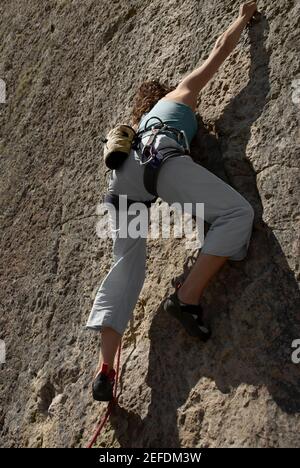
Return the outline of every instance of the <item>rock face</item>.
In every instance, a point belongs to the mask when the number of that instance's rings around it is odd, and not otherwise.
[[[134,91],[143,80],[159,77],[173,85],[205,59],[217,38],[238,14],[239,2],[222,0],[147,2],[140,1],[51,0],[23,2],[1,2],[0,46],[1,50],[0,76],[6,83],[6,102],[0,104],[1,120],[1,300],[0,337],[6,344],[6,364],[1,364],[0,409],[1,446],[8,447],[84,447],[105,405],[91,401],[90,385],[98,354],[99,336],[83,329],[98,287],[111,262],[111,241],[96,237],[96,208],[107,185],[100,138],[117,122],[129,122]],[[147,278],[132,321],[123,338],[120,404],[96,443],[102,447],[297,447],[300,441],[300,364],[292,362],[292,341],[300,339],[299,262],[299,150],[300,142],[299,119],[299,24],[300,2],[290,0],[260,1],[262,15],[242,36],[240,43],[199,97],[198,119],[204,123],[193,143],[193,158],[226,180],[249,200],[255,210],[255,226],[247,260],[227,263],[205,292],[203,304],[214,329],[211,341],[204,345],[186,335],[179,325],[162,311],[161,302],[172,289],[172,281],[188,269],[194,259],[179,240],[149,240]]]

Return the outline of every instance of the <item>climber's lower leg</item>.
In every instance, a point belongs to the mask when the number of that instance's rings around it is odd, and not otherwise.
[[[230,257],[214,256],[216,255],[204,254],[200,253],[196,261],[189,274],[180,288],[178,292],[178,297],[180,301],[189,304],[198,304],[202,295],[204,290],[210,281],[222,267],[226,261]]]
[[[117,332],[112,328],[103,326],[101,332],[101,336],[100,353],[99,362],[96,370],[95,375],[96,376],[100,370],[103,362],[108,363],[108,371],[114,367],[114,362],[115,356],[119,346],[122,335]]]

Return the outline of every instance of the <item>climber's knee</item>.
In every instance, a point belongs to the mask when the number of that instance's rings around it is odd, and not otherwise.
[[[252,229],[254,217],[254,210],[251,205],[247,201],[238,211],[238,223],[240,227],[238,230],[243,232],[246,237],[248,234]]]
[[[246,203],[242,210],[243,214],[243,219],[244,217],[246,223],[247,221],[251,227],[252,226],[254,218],[255,213],[253,207],[248,202]]]

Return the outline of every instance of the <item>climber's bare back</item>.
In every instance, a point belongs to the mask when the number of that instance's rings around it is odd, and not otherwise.
[[[183,91],[177,88],[176,89],[165,95],[162,99],[163,100],[169,100],[182,103],[187,105],[191,107],[194,113],[195,112],[197,104],[197,97],[194,93],[187,90],[188,91]]]

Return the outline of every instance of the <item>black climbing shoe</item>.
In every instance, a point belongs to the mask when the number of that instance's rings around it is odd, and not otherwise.
[[[188,304],[184,305],[180,302],[177,295],[180,284],[176,289],[174,293],[167,298],[164,303],[164,310],[177,319],[183,326],[189,335],[193,337],[199,337],[202,341],[206,342],[211,336],[211,332],[209,328],[204,324],[203,319],[203,311],[201,305],[192,305]]]
[[[111,401],[113,398],[113,392],[115,373],[115,369],[108,370],[108,365],[105,363],[103,363],[100,371],[97,375],[93,383],[92,388],[92,393],[94,400],[99,401]]]

